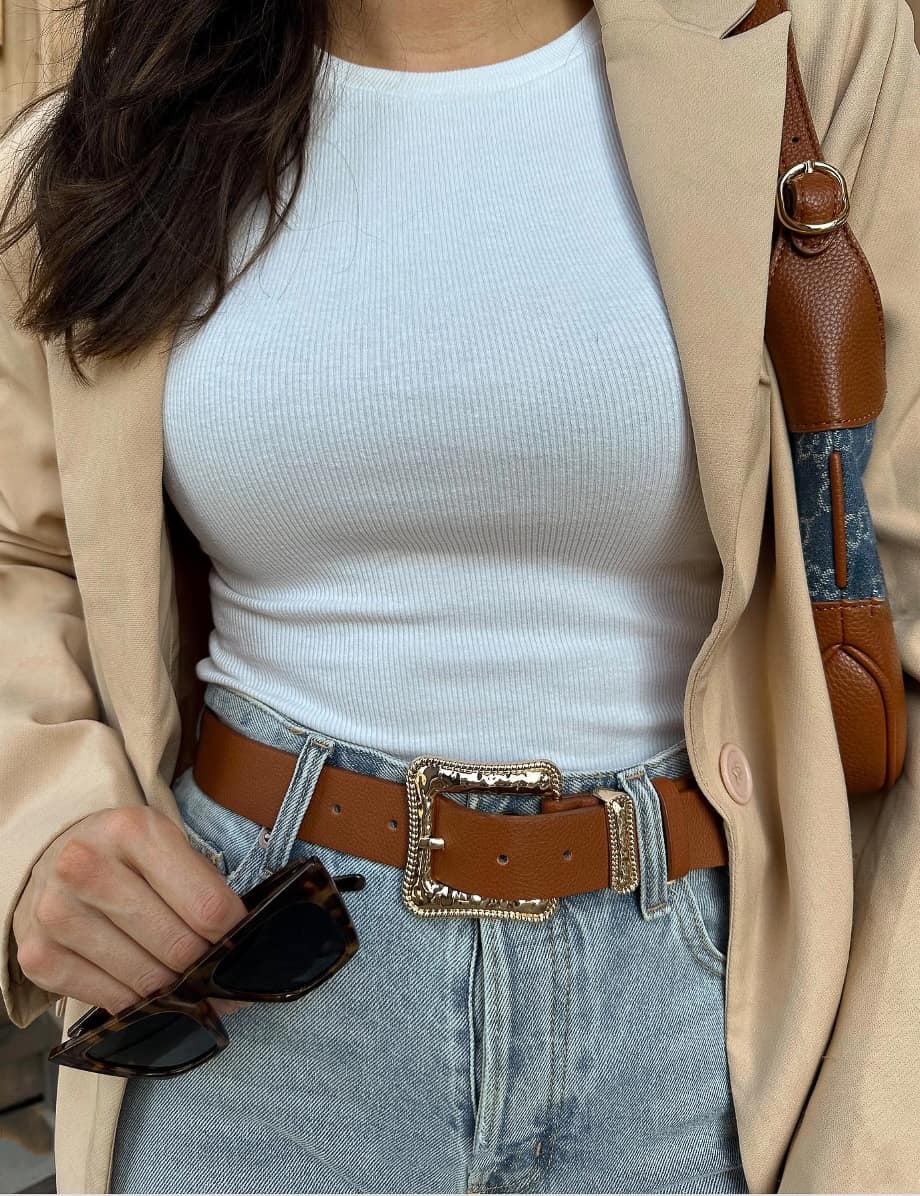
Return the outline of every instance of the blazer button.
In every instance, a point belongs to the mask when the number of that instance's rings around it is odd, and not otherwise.
[[[749,802],[753,792],[753,778],[748,759],[740,747],[731,743],[727,743],[722,746],[719,758],[720,775],[727,790],[732,798],[739,803]]]

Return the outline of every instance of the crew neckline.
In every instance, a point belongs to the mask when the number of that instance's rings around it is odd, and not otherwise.
[[[408,71],[357,64],[326,51],[327,70],[334,83],[350,89],[362,89],[393,94],[430,95],[444,95],[501,90],[543,76],[581,56],[601,38],[601,28],[596,9],[593,4],[585,16],[559,36],[528,52],[498,62],[473,67],[434,71]]]

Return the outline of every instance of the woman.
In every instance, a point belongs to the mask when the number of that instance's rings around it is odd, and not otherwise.
[[[301,1000],[226,1011],[227,1050],[178,1076],[131,1079],[62,1067],[57,1127],[59,1187],[87,1191],[908,1190],[918,1175],[915,1000],[920,707],[910,686],[908,764],[891,791],[848,804],[802,564],[789,445],[762,329],[791,25],[824,152],[850,182],[851,220],[885,297],[889,388],[866,481],[908,679],[920,679],[920,518],[917,312],[920,72],[905,0],[757,5],[758,24],[733,32],[752,4],[598,3],[330,6],[200,3],[142,6],[88,2],[83,52],[43,135],[37,117],[7,138],[6,175],[35,168],[43,183],[5,249],[2,652],[4,1001],[21,1026],[63,994],[67,1027],[92,1004],[119,1011],[176,976],[245,914],[240,895],[290,861],[316,855],[334,875],[362,873],[366,886],[343,897],[361,942],[354,959]],[[541,860],[494,850],[492,837],[545,822],[493,819],[477,855],[475,813],[539,813],[539,794],[466,790],[438,808],[461,832],[431,849],[433,875],[541,877],[596,851],[607,881],[563,896],[537,920],[475,917],[457,893],[445,917],[418,916],[386,836],[409,832],[383,809],[420,757],[492,764],[541,761],[546,814],[596,831],[572,853],[553,837]],[[666,783],[692,772],[700,827],[690,868],[677,876],[666,818],[685,808]],[[37,215],[45,273],[29,278],[30,211]],[[502,913],[526,913],[531,888],[509,884]]]

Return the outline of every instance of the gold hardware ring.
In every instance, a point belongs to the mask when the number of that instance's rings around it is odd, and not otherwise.
[[[776,207],[778,218],[783,225],[793,231],[806,234],[818,234],[832,231],[845,223],[848,218],[850,205],[847,185],[843,174],[828,162],[808,159],[793,166],[783,174],[778,183],[776,197]],[[792,179],[803,173],[812,173],[816,171],[828,174],[836,180],[840,186],[843,203],[842,211],[831,220],[822,222],[807,222],[796,219],[789,212],[786,206],[784,190],[786,184]]]

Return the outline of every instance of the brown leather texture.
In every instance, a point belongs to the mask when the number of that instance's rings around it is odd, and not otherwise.
[[[886,346],[883,308],[874,275],[848,223],[824,233],[799,233],[786,227],[776,215],[765,321],[765,342],[776,372],[789,432],[810,432],[861,426],[878,418],[886,395]],[[890,606],[885,598],[812,603],[848,794],[869,794],[893,785],[905,766],[907,713],[903,674]],[[786,98],[777,180],[804,159],[823,159],[802,81],[790,22]],[[785,187],[786,210],[796,221],[827,222],[843,211],[839,183],[825,172],[796,175]],[[847,579],[845,512],[842,463],[838,453],[830,453],[828,461],[836,585],[845,587]],[[758,0],[751,12],[727,35],[748,31],[788,10],[785,0]]]
[[[724,830],[720,819],[711,818],[709,803],[686,799],[696,788],[692,774],[675,779],[662,776],[650,778],[660,800],[667,853],[669,879],[683,874],[698,866],[693,861],[699,858],[718,858],[725,850]]]
[[[562,897],[611,887],[611,867],[606,809],[601,800],[586,793],[541,800],[541,813],[508,815],[475,810],[439,794],[435,799],[433,835],[444,840],[444,846],[432,853],[432,879],[457,890],[490,898],[517,899]],[[406,785],[353,772],[327,764],[322,768],[297,837],[307,842],[399,868],[405,867],[408,848],[408,797]],[[296,755],[248,738],[204,707],[193,769],[194,782],[213,800],[263,827],[272,827],[294,770]],[[662,802],[668,858],[668,879],[675,879],[692,869],[728,864],[728,851],[721,817],[688,775],[675,781],[660,777],[651,779]]]
[[[843,466],[840,451],[830,451],[828,458],[829,481],[835,572],[835,582],[838,588],[846,588],[848,576]]]
[[[863,425],[876,418],[882,408],[886,391],[884,322],[881,301],[874,276],[848,223],[827,234],[794,234],[776,220],[764,335],[781,389],[789,431],[812,431]],[[800,75],[791,24],[788,42],[789,65],[779,175],[805,159],[823,158]],[[841,209],[838,183],[825,174],[802,175],[787,185],[787,209],[796,220],[827,220]],[[784,0],[759,0],[752,11],[728,36],[748,30],[788,10]]]
[[[863,601],[819,602],[812,605],[840,746],[849,793],[866,794],[891,786],[900,774],[906,750],[907,720],[902,671],[898,648],[893,634],[890,608],[887,600],[871,599]]]

